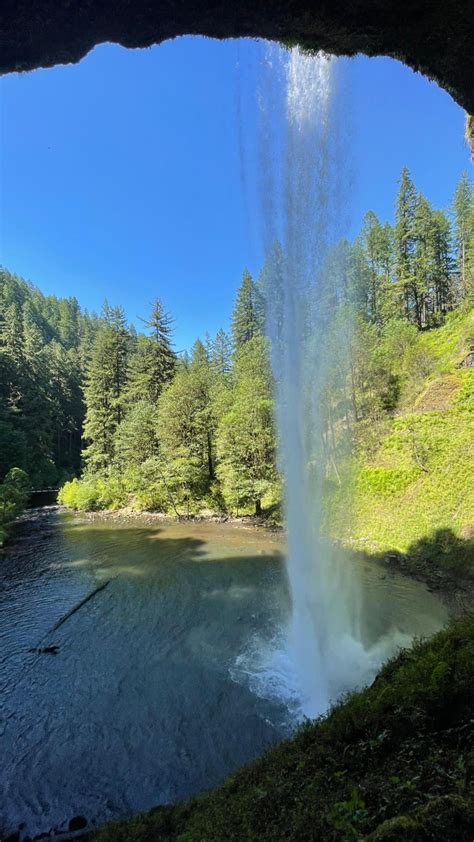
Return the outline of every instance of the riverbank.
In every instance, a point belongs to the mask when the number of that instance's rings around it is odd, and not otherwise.
[[[111,520],[119,523],[132,522],[138,522],[148,525],[159,523],[189,522],[194,523],[204,522],[234,525],[265,529],[278,533],[284,533],[284,526],[273,519],[267,517],[251,514],[239,516],[234,516],[207,509],[194,514],[184,514],[177,516],[172,514],[146,510],[138,511],[130,507],[123,507],[118,509],[94,511],[77,512],[78,517],[83,517],[89,520]]]

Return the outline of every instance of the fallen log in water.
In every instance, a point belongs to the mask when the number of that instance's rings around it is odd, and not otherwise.
[[[49,630],[48,635],[56,631],[69,619],[87,603],[99,593],[106,588],[115,577],[103,582],[87,595],[78,603],[57,621],[55,625]]]
[[[33,647],[28,651],[36,654],[52,654],[56,655],[59,651],[59,646],[56,644],[52,644],[44,647]]]

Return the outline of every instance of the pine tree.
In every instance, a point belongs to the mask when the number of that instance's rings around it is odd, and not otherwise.
[[[210,364],[213,371],[219,376],[224,377],[230,373],[232,365],[232,343],[230,338],[222,328],[218,330],[215,339],[211,342],[210,353]]]
[[[83,366],[78,348],[86,320],[75,299],[59,299],[54,296],[43,296],[40,291],[28,283],[4,270],[0,270],[0,473],[5,474],[13,467],[26,469],[36,487],[57,482],[60,470],[79,469],[80,440],[84,414],[82,395]],[[87,337],[87,346],[91,344],[92,332]]]
[[[451,243],[451,230],[449,221],[442,211],[432,211],[432,230],[431,241],[432,259],[433,311],[436,316],[443,316],[449,310],[453,308],[455,301],[455,291],[453,283],[454,271]]]
[[[469,178],[466,171],[462,175],[454,197],[455,241],[456,264],[459,281],[459,298],[472,300],[474,293],[474,184]]]
[[[263,329],[263,304],[261,292],[260,292],[247,269],[243,274],[242,281],[238,291],[232,317],[232,335],[235,349],[237,349],[254,337],[262,333]]]
[[[202,342],[198,340],[193,349],[191,361],[188,367],[180,367],[171,383],[163,392],[158,402],[157,434],[160,444],[160,450],[167,467],[169,485],[181,501],[188,501],[193,497],[199,498],[205,494],[214,476],[214,435],[216,423],[213,414],[211,399],[213,377]]]
[[[404,305],[404,313],[406,318],[416,321],[419,317],[414,299],[414,256],[415,248],[414,219],[417,200],[417,191],[406,167],[404,167],[401,174],[399,190],[396,201],[395,254],[395,268],[397,283],[402,293]]]
[[[124,395],[126,385],[128,336],[122,311],[115,308],[110,309],[107,305],[103,312],[104,325],[97,332],[87,372],[85,391],[86,413],[84,428],[84,437],[88,444],[82,455],[89,469],[101,471],[109,467],[113,457],[115,432],[123,417]]]
[[[209,359],[208,352],[202,341],[198,338],[195,342],[192,349],[191,358],[191,367],[198,368],[203,366],[208,367],[209,363]]]
[[[113,383],[113,404],[116,423],[120,423],[123,416],[124,392],[128,375],[128,357],[130,340],[125,313],[121,306],[110,307],[106,301],[103,308],[102,316],[108,336],[110,354],[109,363],[111,368]]]
[[[142,319],[143,323],[151,330],[150,336],[138,336],[135,352],[131,357],[130,362],[128,394],[128,401],[145,400],[155,404],[165,384],[171,380],[174,374],[176,366],[176,356],[172,348],[172,319],[164,310],[161,300],[157,298],[154,302],[149,320]]]
[[[411,292],[413,299],[414,318],[419,329],[426,327],[428,323],[428,312],[430,308],[430,297],[433,268],[432,264],[433,256],[433,223],[431,206],[424,196],[420,194],[417,198],[413,219],[414,252],[413,257],[413,276],[411,286]]]
[[[152,458],[158,454],[158,442],[156,436],[156,408],[146,401],[142,400],[134,404],[126,416],[121,422],[117,428],[114,441],[114,464],[122,473],[129,467],[139,466],[148,459]]]

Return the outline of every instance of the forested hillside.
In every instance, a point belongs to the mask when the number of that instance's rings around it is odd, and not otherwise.
[[[272,378],[264,318],[266,296],[277,294],[275,268],[286,259],[277,243],[257,280],[245,270],[233,310],[231,333],[197,339],[190,353],[176,354],[173,343],[173,320],[157,297],[138,334],[120,307],[105,305],[99,317],[82,312],[77,301],[44,296],[32,286],[4,271],[0,274],[1,477],[15,467],[25,470],[34,486],[56,484],[77,475],[61,489],[61,501],[79,509],[130,507],[185,515],[206,509],[236,513],[270,512],[278,520],[282,489],[277,467]],[[317,290],[329,375],[321,401],[324,418],[323,442],[314,459],[325,464],[326,530],[333,536],[379,549],[390,546],[401,550],[442,528],[464,536],[474,520],[468,491],[472,414],[472,371],[465,363],[474,341],[472,311],[474,288],[474,192],[466,174],[460,179],[449,211],[434,210],[403,170],[395,203],[395,226],[380,222],[372,211],[366,214],[361,233],[352,244],[343,240],[331,250]]]
[[[82,312],[76,298],[60,299],[54,296],[45,296],[30,284],[4,270],[0,270],[0,388],[1,392],[0,413],[0,476],[4,477],[10,468],[18,467],[28,472],[34,486],[57,484],[64,477],[79,470],[81,463],[81,436],[84,417],[84,406],[82,386],[88,358],[88,349],[93,341],[98,322],[97,318]]]

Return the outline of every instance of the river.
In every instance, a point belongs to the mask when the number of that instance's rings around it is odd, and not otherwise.
[[[275,691],[252,679],[251,659],[256,647],[270,645],[286,624],[290,608],[281,535],[241,525],[88,519],[52,508],[35,511],[31,522],[20,525],[16,542],[0,561],[0,690],[1,696],[0,833],[21,830],[21,836],[68,829],[71,817],[85,817],[91,826],[188,796],[216,785],[231,771],[262,753],[268,746],[290,734],[295,725],[293,713]],[[447,609],[424,585],[383,569],[374,563],[347,558],[359,567],[361,582],[361,614],[368,643],[396,629],[401,638],[432,634],[447,621]],[[56,646],[55,653],[31,651]],[[93,593],[74,613],[68,613]]]

